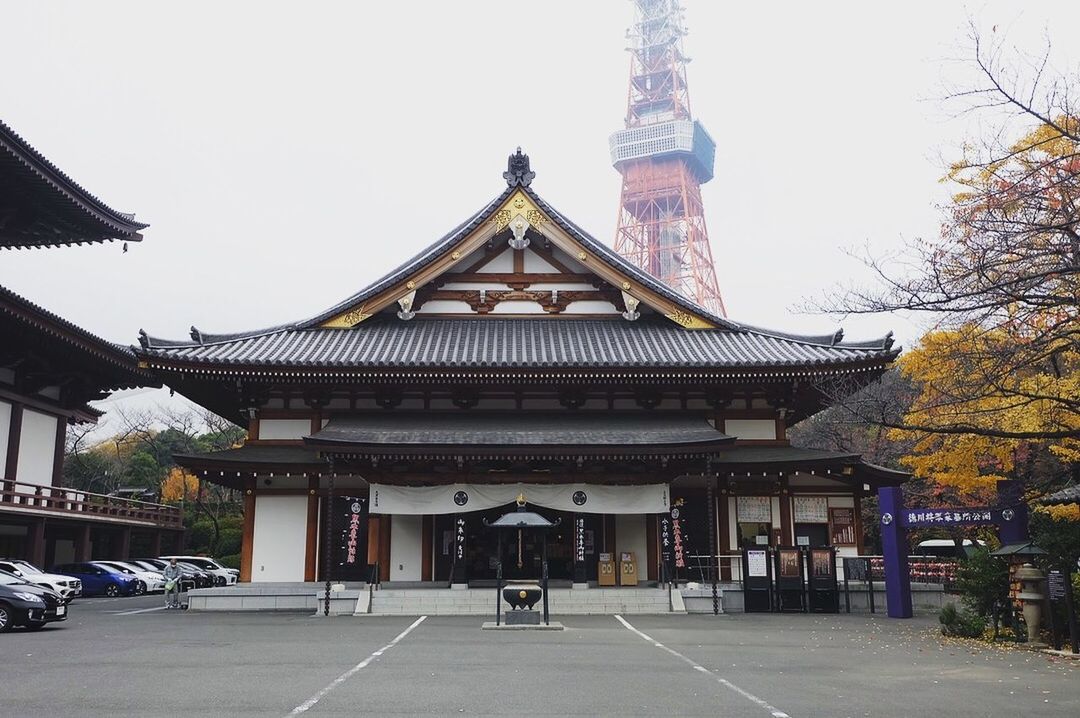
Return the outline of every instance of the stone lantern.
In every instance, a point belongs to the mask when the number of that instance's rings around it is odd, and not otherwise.
[[[1039,635],[1041,623],[1042,605],[1045,598],[1042,588],[1042,583],[1045,577],[1044,573],[1030,563],[1025,563],[1015,572],[1015,577],[1021,584],[1021,589],[1017,596],[1023,605],[1022,610],[1027,628],[1028,645],[1032,648],[1042,648],[1047,647],[1039,641]]]

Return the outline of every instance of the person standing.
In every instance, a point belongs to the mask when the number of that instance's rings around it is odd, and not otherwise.
[[[182,571],[177,564],[177,558],[172,558],[162,573],[165,580],[165,592],[166,608],[180,608],[179,597]]]

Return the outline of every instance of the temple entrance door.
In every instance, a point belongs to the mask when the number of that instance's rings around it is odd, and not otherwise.
[[[536,531],[522,531],[519,547],[519,533],[514,530],[499,530],[487,528],[483,523],[483,518],[492,521],[517,507],[513,504],[483,512],[469,514],[467,551],[468,561],[468,578],[470,583],[494,581],[497,575],[497,563],[498,533],[502,533],[503,580],[541,579],[542,535]],[[547,531],[547,546],[549,577],[553,580],[571,580],[573,575],[573,514],[530,505],[529,509],[552,521],[562,519],[560,525]]]

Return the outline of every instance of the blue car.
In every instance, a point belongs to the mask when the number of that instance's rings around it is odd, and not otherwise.
[[[78,578],[82,581],[82,596],[104,595],[111,597],[135,595],[139,584],[138,579],[133,576],[105,566],[87,562],[79,563],[61,564],[53,567],[50,571]]]

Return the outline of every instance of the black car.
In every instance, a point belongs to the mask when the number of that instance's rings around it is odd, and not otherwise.
[[[216,577],[194,565],[186,562],[178,561],[177,565],[184,571],[189,571],[194,574],[197,588],[207,588],[214,587],[216,582]]]
[[[55,591],[29,583],[19,577],[0,570],[0,633],[8,631],[15,626],[24,626],[30,630],[40,630],[46,623],[66,620],[68,616],[68,608],[63,598]]]

